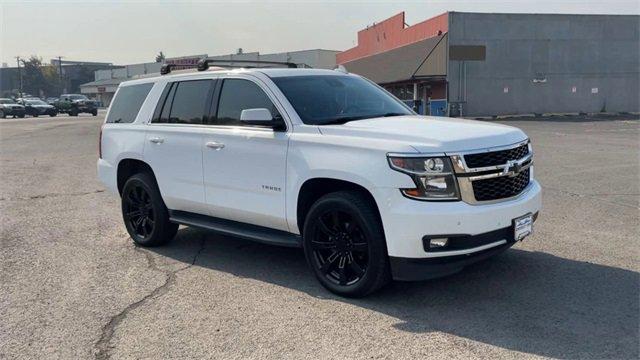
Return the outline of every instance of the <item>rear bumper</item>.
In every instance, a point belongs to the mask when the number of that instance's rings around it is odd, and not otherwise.
[[[25,115],[26,112],[25,109],[3,109],[6,115],[13,116]]]
[[[111,193],[115,194],[119,194],[117,184],[116,169],[108,162],[104,159],[98,159],[97,164],[97,174],[99,179],[102,183]]]

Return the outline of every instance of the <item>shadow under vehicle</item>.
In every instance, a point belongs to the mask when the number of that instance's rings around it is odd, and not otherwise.
[[[637,271],[560,257],[549,253],[514,249],[470,266],[461,272],[445,278],[420,282],[397,282],[364,299],[349,299],[328,293],[308,275],[312,271],[307,265],[301,250],[271,246],[233,237],[216,235],[198,228],[184,228],[179,230],[176,239],[164,247],[151,248],[147,250],[162,256],[199,267],[212,279],[218,271],[271,284],[303,293],[320,300],[344,303],[393,317],[395,330],[415,334],[444,333],[501,348],[539,356],[569,359],[637,359],[640,354],[638,345],[640,314],[640,275]]]

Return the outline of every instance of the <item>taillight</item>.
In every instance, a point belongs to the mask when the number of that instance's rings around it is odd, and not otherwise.
[[[102,141],[103,125],[101,125],[99,135],[98,147],[98,151],[99,159],[103,158],[102,157]]]

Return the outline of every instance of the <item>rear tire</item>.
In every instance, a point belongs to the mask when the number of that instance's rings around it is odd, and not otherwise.
[[[97,116],[98,113],[97,110],[94,110],[91,112],[93,116]]]
[[[178,229],[178,224],[169,222],[169,216],[168,211],[163,201],[155,180],[149,173],[139,173],[130,177],[126,182],[122,191],[122,213],[124,222],[128,232],[134,242],[141,246],[147,247],[163,245],[175,237]]]
[[[0,118],[6,118],[6,113],[2,110],[0,110]]]
[[[69,112],[69,116],[78,116],[78,111],[76,110],[70,110]]]
[[[365,296],[379,289],[390,281],[389,261],[383,229],[376,207],[368,197],[356,191],[341,191],[324,195],[312,206],[305,220],[303,231],[303,245],[306,258],[316,277],[325,288],[336,294],[347,297],[360,297]]]

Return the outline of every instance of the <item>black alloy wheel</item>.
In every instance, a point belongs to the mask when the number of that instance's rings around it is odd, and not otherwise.
[[[311,245],[313,252],[315,265],[328,280],[338,285],[351,285],[360,280],[366,272],[368,263],[368,244],[363,232],[351,214],[334,209],[326,212],[318,218],[317,224]]]
[[[381,221],[374,200],[361,191],[339,191],[323,196],[312,205],[305,219],[303,230],[303,247],[307,261],[319,282],[330,291],[342,296],[359,297],[367,295],[379,289],[391,279],[385,239]]]
[[[126,194],[123,195],[123,208],[125,220],[133,231],[135,235],[143,240],[147,239],[153,232],[155,224],[155,215],[150,195],[146,191],[144,187],[140,185],[136,185],[129,188]]]
[[[178,224],[170,222],[168,211],[163,201],[155,179],[153,175],[146,172],[133,175],[129,178],[123,186],[121,203],[123,219],[128,232],[132,239],[138,244],[142,246],[154,246],[161,245],[172,239],[176,235],[178,228]]]

